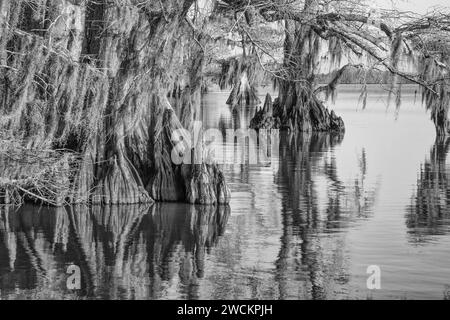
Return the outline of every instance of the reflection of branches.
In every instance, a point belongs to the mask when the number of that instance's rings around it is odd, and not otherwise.
[[[305,277],[308,295],[315,299],[322,299],[327,297],[329,285],[335,281],[336,273],[345,273],[338,275],[340,283],[345,282],[346,276],[343,266],[344,262],[342,239],[329,240],[322,234],[338,231],[354,219],[360,216],[361,212],[368,212],[375,201],[376,191],[366,192],[364,182],[367,171],[367,164],[364,150],[360,160],[360,173],[355,187],[348,187],[339,178],[336,162],[333,154],[334,146],[340,144],[343,137],[329,134],[318,134],[310,135],[301,134],[297,135],[282,135],[280,146],[280,168],[277,180],[278,184],[287,186],[290,191],[287,198],[282,203],[283,227],[282,244],[277,262],[277,266],[280,296],[286,299],[288,292],[294,292],[288,289],[290,273],[294,273],[294,277]],[[321,208],[319,199],[320,195],[317,183],[319,176],[326,179],[326,194],[327,202],[325,208]],[[355,201],[359,204],[362,198],[364,205],[356,209],[348,204]],[[353,214],[356,210],[357,216]]]
[[[354,206],[354,210],[358,212],[358,217],[367,217],[374,205],[380,185],[379,180],[373,189],[368,191],[366,187],[367,173],[368,168],[367,165],[367,158],[365,149],[362,149],[361,155],[359,158],[359,167],[360,171],[359,175],[355,178],[354,182],[354,186],[353,199]]]
[[[446,164],[446,160],[450,147],[450,139],[446,138],[438,138],[432,148],[430,158],[421,166],[420,175],[417,184],[417,190],[412,205],[408,208],[408,212],[406,218],[406,223],[411,236],[411,241],[422,242],[427,241],[428,236],[439,235],[446,232],[450,215],[450,188],[448,168]]]
[[[205,253],[212,247],[216,245],[218,238],[222,235],[229,216],[229,207],[191,206],[169,204],[157,204],[151,214],[141,227],[141,231],[147,239],[147,257],[152,283],[152,295],[158,295],[163,287],[162,281],[169,281],[174,277],[175,271],[178,267],[181,282],[189,288],[195,283],[197,279],[203,277]]]
[[[216,207],[165,204],[153,206],[149,213],[146,207],[135,206],[87,207],[83,206],[55,209],[46,208],[38,211],[33,206],[23,206],[17,213],[10,207],[0,207],[0,276],[3,282],[0,294],[7,294],[16,287],[23,289],[39,289],[41,296],[54,297],[56,292],[64,297],[66,293],[66,269],[68,264],[75,264],[81,268],[82,288],[77,294],[83,297],[101,297],[110,299],[125,298],[152,298],[161,296],[164,289],[172,280],[178,267],[180,281],[188,289],[188,295],[196,297],[195,282],[203,276],[205,255],[211,247],[215,246],[225,227],[229,213],[229,207]]]
[[[325,297],[325,291],[323,287],[323,273],[319,270],[323,267],[320,261],[320,253],[318,239],[314,237],[320,227],[320,221],[317,197],[313,176],[313,169],[321,159],[324,151],[328,150],[334,143],[340,143],[342,137],[335,140],[329,135],[316,135],[310,136],[304,135],[282,136],[280,147],[280,171],[278,183],[287,184],[292,198],[283,201],[283,235],[281,241],[282,245],[277,263],[279,289],[282,299],[290,291],[286,288],[289,284],[288,277],[290,265],[296,270],[298,265],[303,266],[311,284],[311,295],[317,299]],[[288,208],[292,208],[291,212]]]

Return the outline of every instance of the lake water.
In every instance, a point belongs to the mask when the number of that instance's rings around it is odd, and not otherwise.
[[[329,106],[344,118],[347,130],[345,135],[281,136],[280,151],[268,165],[225,165],[224,170],[232,192],[231,206],[219,208],[181,204],[157,204],[151,207],[133,206],[106,208],[92,208],[80,207],[61,209],[40,208],[27,205],[16,211],[11,208],[0,208],[0,299],[55,298],[136,299],[441,299],[450,297],[450,169],[447,164],[448,144],[444,141],[435,141],[434,127],[413,88],[404,90],[400,112],[387,105],[387,93],[379,88],[371,88],[366,109],[358,105],[359,88],[348,86],[340,88],[336,104]],[[203,117],[205,126],[211,128],[247,127],[255,108],[248,108],[233,115],[226,104],[227,92],[211,92],[204,98]],[[73,264],[81,268],[82,290],[70,291],[67,287],[67,267]],[[374,265],[381,269],[381,290],[367,289],[367,268]]]

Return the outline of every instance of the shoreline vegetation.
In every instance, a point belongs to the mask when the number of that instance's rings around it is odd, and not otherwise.
[[[424,103],[431,112],[438,136],[450,135],[448,79],[448,29],[441,27],[448,22],[448,14],[434,12],[432,25],[423,16],[398,18],[399,12],[387,12],[383,19],[374,18],[360,7],[362,14],[356,14],[346,1],[335,1],[330,5],[310,0],[288,3],[284,1],[227,1],[163,0],[159,1],[117,0],[2,0],[0,4],[0,134],[2,153],[0,157],[0,203],[20,204],[24,201],[36,201],[55,206],[77,203],[109,205],[163,202],[182,202],[205,205],[228,205],[231,194],[220,166],[213,163],[175,165],[170,158],[175,146],[174,133],[184,128],[189,131],[200,115],[201,97],[206,90],[205,80],[213,65],[218,68],[218,86],[231,92],[227,102],[232,110],[260,103],[256,90],[259,84],[269,81],[278,91],[278,97],[267,96],[262,109],[258,111],[251,123],[253,129],[283,129],[298,133],[327,132],[341,134],[346,130],[343,119],[327,108],[319,95],[332,100],[339,83],[364,79],[363,84],[375,79],[389,83],[398,107],[401,102],[401,83],[408,82],[420,85]],[[333,71],[330,76],[321,76],[321,64],[327,64]],[[414,73],[404,71],[403,60],[415,69]],[[361,95],[365,105],[367,90],[363,89]],[[352,60],[364,62],[356,64],[344,63]],[[377,75],[372,70],[387,70]],[[193,150],[182,150],[188,154]]]

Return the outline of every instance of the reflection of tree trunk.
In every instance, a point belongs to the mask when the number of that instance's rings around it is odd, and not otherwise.
[[[73,264],[79,266],[81,270],[82,289],[78,294],[82,296],[91,297],[98,296],[106,292],[110,298],[117,298],[124,288],[130,287],[131,283],[126,282],[132,274],[132,266],[139,262],[140,254],[131,254],[130,250],[141,224],[141,220],[148,208],[135,206],[107,207],[94,207],[78,206],[70,208],[46,209],[38,210],[30,206],[24,206],[17,212],[3,212],[0,221],[0,255],[8,252],[8,258],[0,262],[0,273],[7,271],[4,279],[9,279],[4,288],[15,288],[17,281],[20,288],[38,289],[42,290],[42,297],[58,294],[64,295],[66,291],[66,272],[67,266]],[[3,267],[3,261],[11,265],[6,271]],[[18,239],[13,243],[3,241],[6,239]]]
[[[324,133],[308,134],[299,132],[288,134],[283,132],[281,136],[280,149],[280,165],[276,183],[290,191],[282,201],[283,233],[281,239],[281,246],[277,262],[277,275],[279,282],[279,289],[281,298],[287,298],[294,293],[299,293],[302,298],[322,299],[329,298],[331,288],[342,285],[335,278],[345,279],[344,260],[344,237],[337,235],[351,218],[350,212],[355,212],[359,217],[360,211],[348,206],[354,200],[359,204],[361,194],[364,200],[363,210],[369,210],[375,200],[376,192],[364,190],[364,184],[348,187],[339,178],[333,151],[334,147],[342,142],[343,134],[330,134]],[[318,187],[315,182],[324,179],[326,180],[325,195],[327,200],[325,208],[321,209]],[[363,150],[360,168],[363,181],[368,169]],[[301,279],[304,286],[299,289],[298,284],[292,281],[293,277]],[[296,288],[291,287],[295,284]]]
[[[306,296],[309,292],[313,299],[322,299],[327,297],[326,287],[327,283],[324,261],[322,256],[323,250],[318,233],[322,229],[318,208],[317,191],[313,181],[314,169],[322,159],[323,154],[335,144],[341,143],[342,138],[335,138],[329,135],[308,135],[300,134],[281,135],[280,152],[280,160],[279,183],[287,186],[293,198],[283,201],[283,234],[281,240],[281,247],[277,263],[280,297],[286,299],[293,289],[289,287],[291,283],[290,273],[304,272],[309,281],[303,291]],[[332,200],[331,204],[336,203]]]
[[[0,235],[1,233],[0,242],[0,270],[8,270],[8,272],[14,271],[14,266],[16,258],[17,250],[17,240],[14,233],[9,232],[10,228],[10,212],[14,208],[7,206],[0,206]]]
[[[80,264],[86,289],[86,295],[90,296],[94,295],[96,288],[102,285],[99,274],[103,277],[110,276],[114,278],[118,278],[123,277],[129,271],[125,269],[126,263],[125,255],[130,244],[129,241],[135,234],[142,218],[145,214],[147,208],[136,206],[108,206],[104,207],[94,206],[92,209],[84,206],[79,206],[70,208],[69,213],[73,235],[74,251]],[[118,282],[110,287],[111,292],[117,289]]]
[[[421,167],[420,175],[417,182],[417,189],[413,204],[409,207],[406,219],[406,223],[411,232],[414,236],[414,241],[421,241],[424,236],[439,234],[443,231],[442,227],[449,218],[450,208],[450,176],[446,162],[448,153],[450,148],[450,139],[446,137],[441,136],[437,138],[430,152],[430,159],[425,162]]]
[[[179,276],[183,285],[187,286],[193,298],[198,297],[197,293],[190,290],[196,287],[197,279],[202,278],[204,273],[205,254],[209,248],[215,246],[219,238],[223,233],[228,220],[229,212],[229,207],[191,206],[186,207],[178,205],[162,204],[156,206],[154,211],[150,218],[150,225],[143,227],[149,238],[147,244],[148,260],[152,282],[152,296],[157,297],[161,289],[161,281],[170,281],[178,268]],[[175,258],[175,255],[181,258]]]
[[[58,256],[52,254],[51,250],[54,246],[52,233],[56,234],[55,225],[61,212],[60,211],[47,214],[30,206],[25,206],[16,211],[13,207],[4,207],[5,211],[3,210],[0,225],[0,239],[8,239],[8,242],[3,242],[5,247],[0,246],[1,255],[6,250],[9,254],[5,262],[9,263],[10,267],[7,274],[4,275],[5,283],[4,288],[13,288],[18,287],[22,289],[32,289],[36,287],[50,288],[54,286],[57,279],[53,272],[53,267],[58,261]],[[4,269],[0,267],[2,274]],[[47,290],[44,294],[48,294]]]
[[[436,131],[438,137],[448,137],[450,134],[450,122],[448,114],[448,107],[437,110],[432,111],[432,117],[435,125]]]

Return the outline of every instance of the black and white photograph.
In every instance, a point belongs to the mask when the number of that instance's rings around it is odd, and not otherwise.
[[[165,317],[203,319],[218,316],[227,319],[276,316],[280,311],[275,302],[382,300],[450,300],[450,2],[445,0],[0,0],[0,300],[130,301],[173,302]]]

